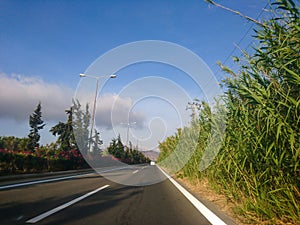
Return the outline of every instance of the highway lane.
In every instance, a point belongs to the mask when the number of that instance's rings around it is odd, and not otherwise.
[[[186,225],[193,224],[210,224],[207,219],[200,214],[196,209],[175,187],[171,182],[167,180],[153,185],[145,186],[128,186],[113,182],[97,174],[89,174],[91,175],[82,176],[64,180],[60,180],[47,183],[41,183],[7,189],[0,190],[0,224],[6,225],[15,224],[25,224],[33,220],[44,213],[70,202],[100,188],[102,189],[81,200],[42,219],[34,224],[69,224],[128,225],[157,225],[182,224]],[[120,181],[131,183],[148,183],[146,177],[154,174],[157,176],[164,176],[156,166],[131,166],[119,169],[109,170],[106,173]]]

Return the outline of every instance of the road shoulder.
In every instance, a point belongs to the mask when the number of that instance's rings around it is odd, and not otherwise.
[[[225,222],[229,225],[240,224],[238,225],[243,225],[242,221],[239,219],[237,217],[233,210],[234,206],[235,207],[234,203],[230,202],[224,195],[218,193],[210,187],[210,186],[207,180],[201,180],[203,181],[197,180],[193,181],[185,177],[181,178],[174,176],[173,178],[185,188],[194,196],[219,217]]]

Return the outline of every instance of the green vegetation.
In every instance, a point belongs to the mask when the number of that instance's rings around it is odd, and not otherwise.
[[[19,138],[10,136],[8,137],[0,137],[0,175],[14,174],[19,173],[31,173],[36,172],[55,171],[75,169],[86,168],[88,167],[79,151],[75,149],[71,149],[68,151],[60,151],[57,144],[55,143],[48,145],[36,147],[33,153],[31,150],[25,149],[29,141],[29,138]]]
[[[95,129],[95,134],[91,140],[89,140],[89,124],[90,116],[89,112],[88,105],[86,105],[85,112],[82,111],[80,103],[77,101],[73,101],[73,105],[69,109],[65,111],[68,116],[66,123],[60,122],[49,130],[53,135],[58,136],[56,143],[59,147],[57,148],[61,151],[68,151],[72,149],[80,149],[82,154],[87,155],[88,151],[91,144],[94,153],[99,153],[101,149],[100,146],[102,143],[99,136],[99,133]]]
[[[198,142],[187,164],[181,169],[180,174],[194,179],[208,179],[213,187],[227,196],[228,200],[236,203],[236,212],[251,223],[278,224],[284,224],[289,223],[298,224],[300,220],[300,92],[300,29],[299,8],[292,0],[277,0],[272,6],[270,14],[272,18],[257,24],[255,39],[259,45],[251,55],[245,52],[243,58],[234,58],[240,69],[236,72],[222,65],[222,69],[231,76],[222,82],[226,91],[223,97],[225,108],[219,105],[212,109],[203,101],[198,107],[198,117],[192,121],[191,126],[178,131],[174,136],[167,138],[165,142],[160,143],[161,154],[157,160],[171,171],[178,162],[174,159],[173,163],[163,164],[170,154],[176,150],[183,135],[195,133],[199,134]],[[211,134],[212,129],[218,130],[219,119],[225,109],[227,113],[226,130],[220,151],[210,166],[204,171],[199,170],[199,165]],[[192,145],[187,138],[183,138],[185,147],[179,148],[182,155],[190,153],[188,149]]]
[[[110,145],[107,150],[109,151],[107,152],[116,158],[116,159],[128,164],[134,164],[149,163],[151,160],[143,155],[143,154],[136,149],[133,148],[131,142],[129,147],[124,146],[119,135],[117,139],[113,139],[110,144]]]
[[[29,117],[30,127],[31,127],[29,136],[25,138],[19,138],[11,136],[7,137],[0,137],[0,175],[22,173],[53,171],[88,168],[88,164],[84,161],[84,155],[93,161],[102,157],[102,148],[101,150],[102,141],[96,129],[92,138],[89,137],[89,129],[90,117],[88,105],[86,105],[84,112],[81,108],[81,104],[77,101],[73,101],[73,105],[65,111],[67,115],[67,122],[60,122],[51,128],[50,131],[54,136],[57,136],[57,141],[48,145],[40,146],[39,143],[40,136],[38,131],[46,126],[42,119],[41,103],[39,103],[33,114]],[[113,139],[108,148],[107,152],[119,160],[125,163],[132,164],[147,163],[151,161],[130,144],[129,148],[123,145],[120,136],[116,139]]]
[[[30,115],[29,120],[29,124],[31,128],[28,137],[29,139],[28,148],[32,150],[33,152],[34,148],[39,147],[39,144],[40,136],[38,132],[39,130],[43,129],[45,125],[42,119],[41,103],[38,103],[37,107],[32,115]]]
[[[90,143],[94,152],[92,153],[99,153],[101,143],[99,134],[95,129],[95,135],[92,141],[89,143],[89,134],[88,130],[90,116],[89,113],[87,105],[84,113],[81,109],[81,105],[77,102],[73,101],[73,105],[66,112],[68,118],[65,123],[61,122],[51,128],[49,132],[58,137],[56,142],[48,145],[42,146],[39,145],[40,136],[38,132],[39,130],[44,128],[45,125],[42,119],[41,103],[40,102],[29,119],[29,123],[31,128],[28,138],[6,137],[0,137],[0,174],[5,174],[24,173],[35,172],[54,171],[87,168],[88,166],[83,158],[88,152],[89,145]]]

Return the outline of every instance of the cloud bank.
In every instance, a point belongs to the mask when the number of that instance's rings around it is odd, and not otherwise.
[[[68,87],[55,84],[47,83],[40,78],[14,74],[10,76],[0,72],[0,119],[12,119],[19,122],[28,121],[29,116],[37,106],[38,102],[41,102],[43,121],[65,121],[67,117],[64,111],[71,106],[75,91]],[[126,123],[129,121],[135,121],[138,126],[143,126],[143,122],[145,119],[145,115],[141,112],[132,112],[132,101],[129,97],[125,98],[121,98],[116,94],[105,94],[98,98],[96,114],[96,122],[97,126],[101,126],[107,129],[112,129],[113,125],[119,125],[122,123]],[[92,101],[89,100],[90,112],[92,112]]]
[[[60,120],[64,120],[66,116],[64,110],[70,106],[73,93],[72,88],[65,87],[55,84],[50,84],[45,82],[41,79],[36,77],[29,77],[21,75],[14,75],[9,76],[0,72],[0,117],[14,119],[18,121],[22,121],[27,120],[29,116],[37,106],[38,102],[41,102],[42,106],[42,111],[44,120],[49,120],[53,121]]]
[[[146,117],[144,113],[140,111],[132,111],[133,104],[132,103],[132,99],[128,97],[124,98],[119,97],[117,94],[105,94],[100,97],[98,101],[96,117],[96,121],[97,125],[103,126],[107,129],[111,129],[115,126],[119,126],[126,123],[131,122],[136,122],[135,126],[138,128],[143,128]]]

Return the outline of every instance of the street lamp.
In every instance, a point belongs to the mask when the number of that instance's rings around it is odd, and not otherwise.
[[[135,123],[136,125],[136,122],[128,123],[130,122],[126,123],[120,123],[127,126],[127,136],[126,145],[128,148],[129,136],[129,130],[130,126],[134,125]]]
[[[78,75],[80,75],[80,77],[88,77],[96,79],[108,77],[111,78],[115,78],[118,76],[114,74],[110,75],[102,76],[97,76],[87,75],[82,73]]]
[[[89,147],[89,151],[92,152],[92,144],[91,146],[92,135],[94,127],[95,117],[96,103],[98,92],[98,87],[99,79],[104,78],[116,78],[117,76],[115,74],[103,76],[94,76],[81,73],[78,75],[81,77],[86,77],[96,79],[96,90],[94,99],[92,115],[92,121],[90,133]]]

